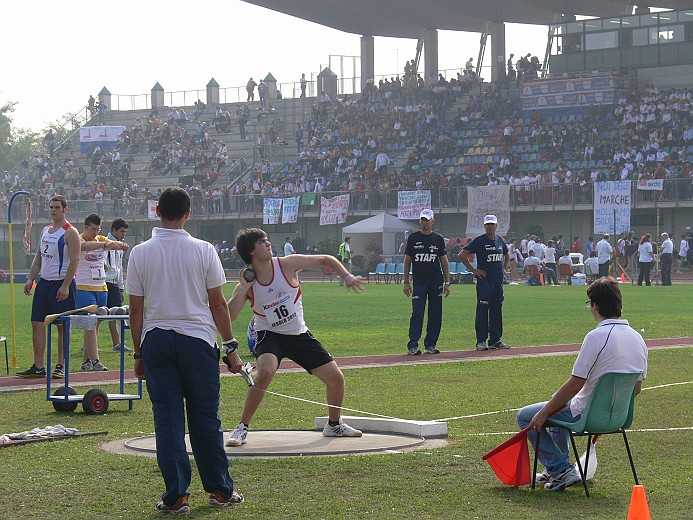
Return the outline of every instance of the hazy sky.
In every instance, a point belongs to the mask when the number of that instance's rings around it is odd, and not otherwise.
[[[0,9],[0,104],[10,101],[18,102],[13,117],[16,126],[40,130],[63,115],[84,106],[90,94],[96,96],[105,85],[112,94],[147,94],[158,80],[166,91],[203,90],[212,76],[223,87],[242,86],[252,75],[256,80],[271,72],[279,83],[297,81],[303,71],[309,79],[328,63],[329,55],[354,56],[360,54],[360,36],[344,33],[235,0],[199,0],[193,3],[174,0],[123,0],[111,3],[80,0],[34,0],[8,1]],[[441,31],[439,35],[439,68],[444,69],[461,68],[469,57],[478,58],[479,34]],[[402,70],[405,62],[415,56],[416,39],[375,38],[375,73],[392,75]],[[546,26],[508,25],[506,31],[506,48],[517,55],[530,52],[544,59],[547,30]],[[490,63],[490,44],[484,61]],[[346,60],[347,68],[351,77],[352,64]]]

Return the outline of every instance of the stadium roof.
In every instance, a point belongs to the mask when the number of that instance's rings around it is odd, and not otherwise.
[[[364,35],[412,38],[419,38],[423,29],[433,29],[475,32],[487,32],[489,22],[504,22],[546,25],[558,22],[562,14],[590,16],[602,18],[632,14],[633,1],[623,0],[399,0],[242,0],[249,3],[349,33]],[[681,9],[691,8],[691,0],[655,0],[660,8]]]

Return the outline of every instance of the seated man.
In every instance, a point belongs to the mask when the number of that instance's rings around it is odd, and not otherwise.
[[[545,264],[538,259],[534,250],[530,248],[528,258],[525,259],[524,264],[523,274],[527,274],[529,270],[528,267],[532,265],[537,266],[541,274],[548,278],[548,280],[555,285],[559,285],[555,271],[545,266]]]
[[[598,379],[607,372],[642,372],[635,389],[637,395],[646,376],[648,352],[644,341],[638,332],[631,328],[627,320],[620,319],[622,307],[622,295],[617,281],[611,277],[597,279],[587,288],[590,310],[599,325],[586,335],[572,370],[572,375],[548,401],[523,407],[517,414],[517,423],[522,428],[532,425],[527,437],[535,448],[540,428],[542,436],[538,457],[546,469],[535,477],[537,482],[544,483],[547,490],[558,491],[581,481],[579,471],[569,462],[568,431],[560,428],[545,428],[544,423],[551,414],[558,410],[553,416],[558,420],[576,422],[589,401]]]
[[[559,273],[560,271],[560,265],[569,265],[571,268],[571,272],[574,273],[578,270],[574,265],[572,259],[570,255],[570,251],[566,249],[563,256],[559,258],[558,265],[559,263]],[[568,284],[572,284],[572,281],[570,277],[568,277]]]
[[[591,279],[594,280],[598,277],[599,271],[599,264],[597,255],[597,251],[592,251],[589,258],[585,259],[585,266],[589,268],[589,274],[591,275]]]

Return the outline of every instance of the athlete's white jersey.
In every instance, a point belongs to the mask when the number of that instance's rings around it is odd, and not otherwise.
[[[68,222],[63,226],[59,228],[52,233],[49,233],[50,226],[46,226],[42,231],[40,245],[41,262],[40,277],[45,280],[64,280],[70,263],[68,251],[68,246],[65,240],[65,231],[73,226]]]
[[[280,259],[276,257],[272,259],[273,276],[271,282],[267,285],[263,285],[256,278],[256,282],[251,289],[251,304],[255,317],[255,331],[265,330],[288,335],[300,335],[308,330],[304,318],[300,285],[294,286],[290,284],[281,268]]]
[[[75,275],[76,288],[79,290],[102,292],[107,291],[106,282],[106,274],[104,265],[107,252],[104,248],[87,251],[80,251],[80,258]],[[107,238],[101,235],[97,235],[95,241],[104,243],[109,242]],[[80,235],[81,243],[85,243],[84,234]]]

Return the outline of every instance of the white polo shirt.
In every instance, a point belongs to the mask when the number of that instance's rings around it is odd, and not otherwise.
[[[599,264],[603,264],[608,262],[613,251],[612,247],[606,239],[601,239],[597,244],[596,248],[598,256],[598,260]]]
[[[171,229],[155,227],[152,232],[152,238],[132,249],[128,265],[127,294],[145,297],[144,318],[142,340],[148,331],[157,328],[174,331],[184,335],[199,338],[213,346],[217,339],[217,330],[209,304],[207,290],[222,286],[226,281],[222,265],[212,244],[195,238],[182,229]]]
[[[640,334],[631,327],[626,319],[606,319],[598,324],[596,328],[588,333],[584,339],[579,353],[572,370],[572,375],[586,380],[584,386],[570,402],[570,410],[574,417],[581,414],[590,398],[596,384],[600,377],[606,373],[613,372],[625,373],[630,372],[643,372],[639,380],[645,380],[647,373],[647,366],[648,352],[644,341]]]

